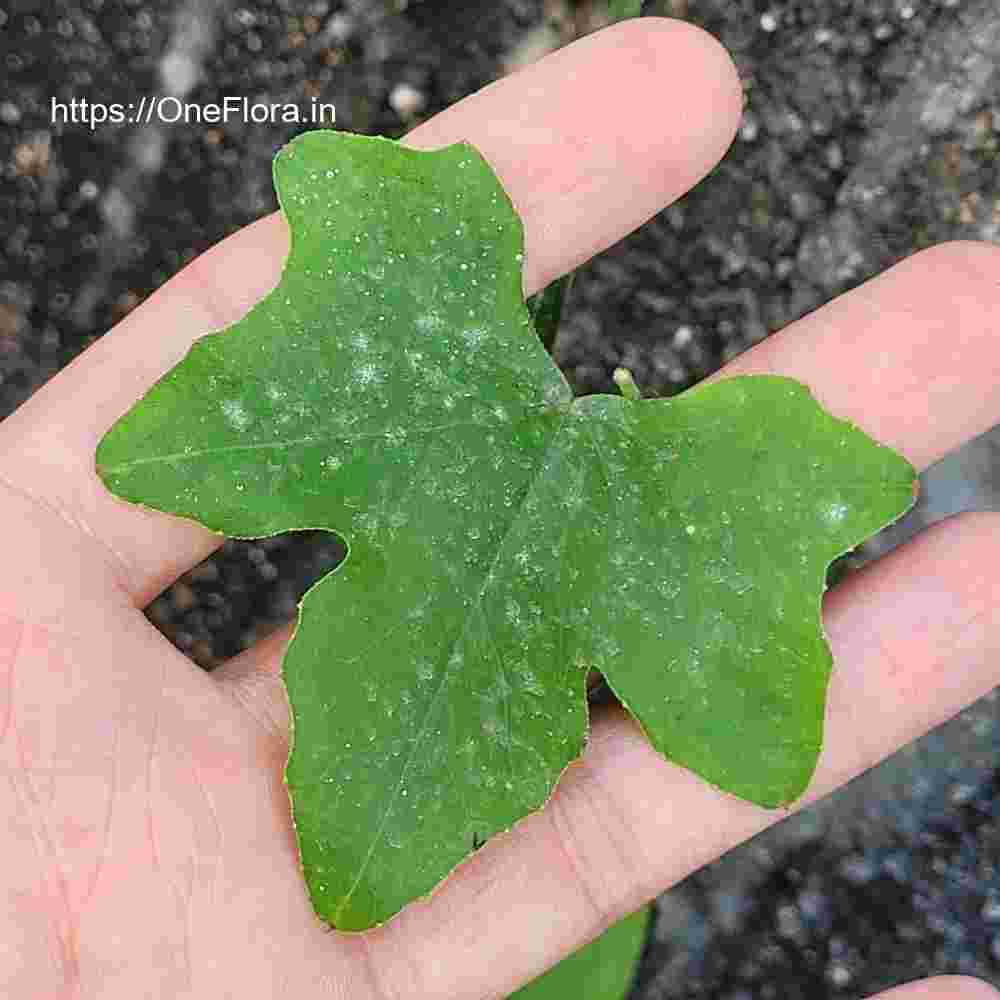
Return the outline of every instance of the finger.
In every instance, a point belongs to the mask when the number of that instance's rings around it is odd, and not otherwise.
[[[708,35],[681,22],[650,18],[622,24],[591,36],[482,91],[421,127],[408,141],[425,148],[469,140],[493,163],[523,218],[526,231],[526,283],[528,293],[626,234],[690,187],[712,167],[727,147],[738,123],[743,93],[729,57]],[[111,498],[94,475],[93,458],[98,440],[152,383],[183,356],[194,339],[233,321],[275,284],[288,247],[283,222],[274,216],[242,231],[197,260],[21,408],[0,431],[0,461],[6,473],[25,489],[61,504],[117,554],[134,600],[140,605],[218,545],[218,538],[194,524],[125,505]]]
[[[885,443],[903,452],[920,469],[1000,421],[1000,347],[995,318],[1000,307],[1000,248],[986,243],[954,242],[918,253],[889,271],[785,329],[724,368],[717,377],[772,372],[792,376],[807,384],[833,413],[853,421]]]
[[[975,978],[963,976],[940,976],[904,985],[879,994],[877,1000],[997,1000],[999,993],[989,983]]]
[[[504,995],[683,877],[782,817],[725,794],[657,755],[634,725],[618,712],[595,719],[591,741],[582,761],[569,767],[549,804],[470,858],[425,902],[412,903],[397,919],[366,936],[372,966],[380,971],[385,994],[445,998],[480,997],[482,969],[495,969],[494,994]],[[824,611],[836,662],[828,700],[825,747],[805,803],[823,796],[993,688],[1000,654],[1000,578],[993,572],[1000,556],[997,515],[970,515],[939,526],[830,593]]]

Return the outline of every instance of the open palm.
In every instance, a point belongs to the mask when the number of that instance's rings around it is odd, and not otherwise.
[[[11,998],[415,998],[500,998],[613,921],[779,817],[717,791],[655,755],[621,712],[598,714],[584,762],[568,771],[549,805],[471,858],[429,901],[414,904],[388,925],[363,935],[333,934],[314,918],[302,884],[282,774],[287,748],[287,710],[278,669],[288,632],[275,635],[210,676],[198,670],[152,628],[141,609],[167,585],[213,550],[221,540],[196,525],[118,502],[103,489],[93,470],[95,446],[110,425],[202,335],[231,323],[275,284],[287,249],[284,222],[275,216],[247,228],[197,260],[0,426],[0,510],[10,556],[0,572],[0,730],[4,773],[0,846],[0,991]],[[678,22],[646,18],[603,31],[462,102],[414,132],[406,141],[428,148],[468,139],[491,161],[522,215],[527,231],[526,293],[530,294],[638,226],[701,178],[725,151],[740,117],[741,89],[729,58],[709,36]],[[774,337],[721,373],[778,372],[806,381],[825,405],[923,466],[1000,420],[1000,347],[992,320],[1000,304],[1000,250],[966,243],[927,251]],[[1000,539],[993,514],[955,518],[828,594],[824,615],[836,660],[828,707],[826,747],[809,797],[824,794],[980,696],[997,681],[1000,646]],[[963,979],[912,986],[906,996],[992,995],[990,988]]]

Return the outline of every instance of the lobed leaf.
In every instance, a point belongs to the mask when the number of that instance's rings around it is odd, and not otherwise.
[[[699,387],[671,401],[598,396],[575,400],[533,331],[521,288],[522,225],[486,160],[464,143],[427,154],[384,139],[308,132],[275,159],[275,183],[292,231],[292,249],[280,285],[233,327],[204,338],[101,441],[96,458],[101,477],[117,495],[242,538],[306,528],[337,531],[350,547],[345,563],[307,592],[283,667],[293,713],[294,740],[286,775],[306,880],[317,914],[343,930],[369,928],[429,891],[478,845],[542,805],[586,741],[586,675],[597,667],[660,752],[726,790],[770,807],[790,802],[805,789],[819,753],[830,657],[819,618],[826,566],[912,505],[914,472],[905,460],[821,409],[802,385],[780,377],[736,378]]]

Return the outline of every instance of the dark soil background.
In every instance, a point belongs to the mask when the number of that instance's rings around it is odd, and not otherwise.
[[[274,206],[269,170],[273,153],[299,128],[261,125],[102,127],[51,125],[50,98],[128,102],[144,94],[165,94],[204,104],[231,95],[272,102],[334,101],[343,129],[392,135],[600,21],[599,11],[565,0],[246,0],[0,0],[0,416],[5,415],[195,255]],[[677,393],[775,330],[922,246],[957,237],[1000,241],[1000,7],[995,0],[658,0],[645,10],[691,19],[719,35],[739,61],[749,101],[738,140],[721,167],[694,192],[583,269],[554,353],[578,392],[610,391],[613,367],[627,365],[648,395]],[[635,998],[858,997],[930,973],[970,973],[1000,984],[1000,860],[997,698],[992,695],[825,802],[738,849],[662,896],[634,993]],[[292,616],[301,591],[340,559],[339,545],[327,537],[301,534],[254,543],[231,543],[155,601],[149,617],[200,664],[210,669]],[[913,517],[854,559],[868,558],[933,520],[962,509],[998,509],[1000,435],[994,432],[941,463],[924,477],[924,495]]]

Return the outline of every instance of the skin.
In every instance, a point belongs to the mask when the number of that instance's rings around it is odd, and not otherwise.
[[[338,935],[317,923],[303,890],[282,778],[289,718],[278,669],[288,632],[276,634],[210,676],[197,669],[152,628],[140,609],[221,541],[196,525],[118,502],[98,482],[92,464],[99,437],[198,337],[233,322],[276,282],[288,244],[284,223],[273,216],[245,229],[194,262],[0,425],[0,521],[8,531],[0,587],[0,849],[0,994],[22,998],[316,998],[460,1000],[502,997],[690,872],[783,816],[731,798],[657,756],[620,712],[598,714],[585,758],[568,770],[548,806],[475,854],[432,897],[367,935]],[[613,26],[473,96],[418,129],[407,141],[427,149],[467,138],[493,163],[527,224],[526,294],[614,242],[687,190],[722,157],[736,129],[743,98],[734,67],[716,41],[682,22],[645,19]],[[925,251],[768,340],[721,373],[780,372],[807,382],[826,405],[924,466],[1000,420],[1000,250],[959,243]],[[1000,534],[995,513],[953,518],[828,594],[823,610],[836,661],[829,697],[826,748],[806,802],[822,796],[987,692],[1000,680]],[[995,996],[991,987],[966,979],[939,979],[891,992],[894,1000]]]

